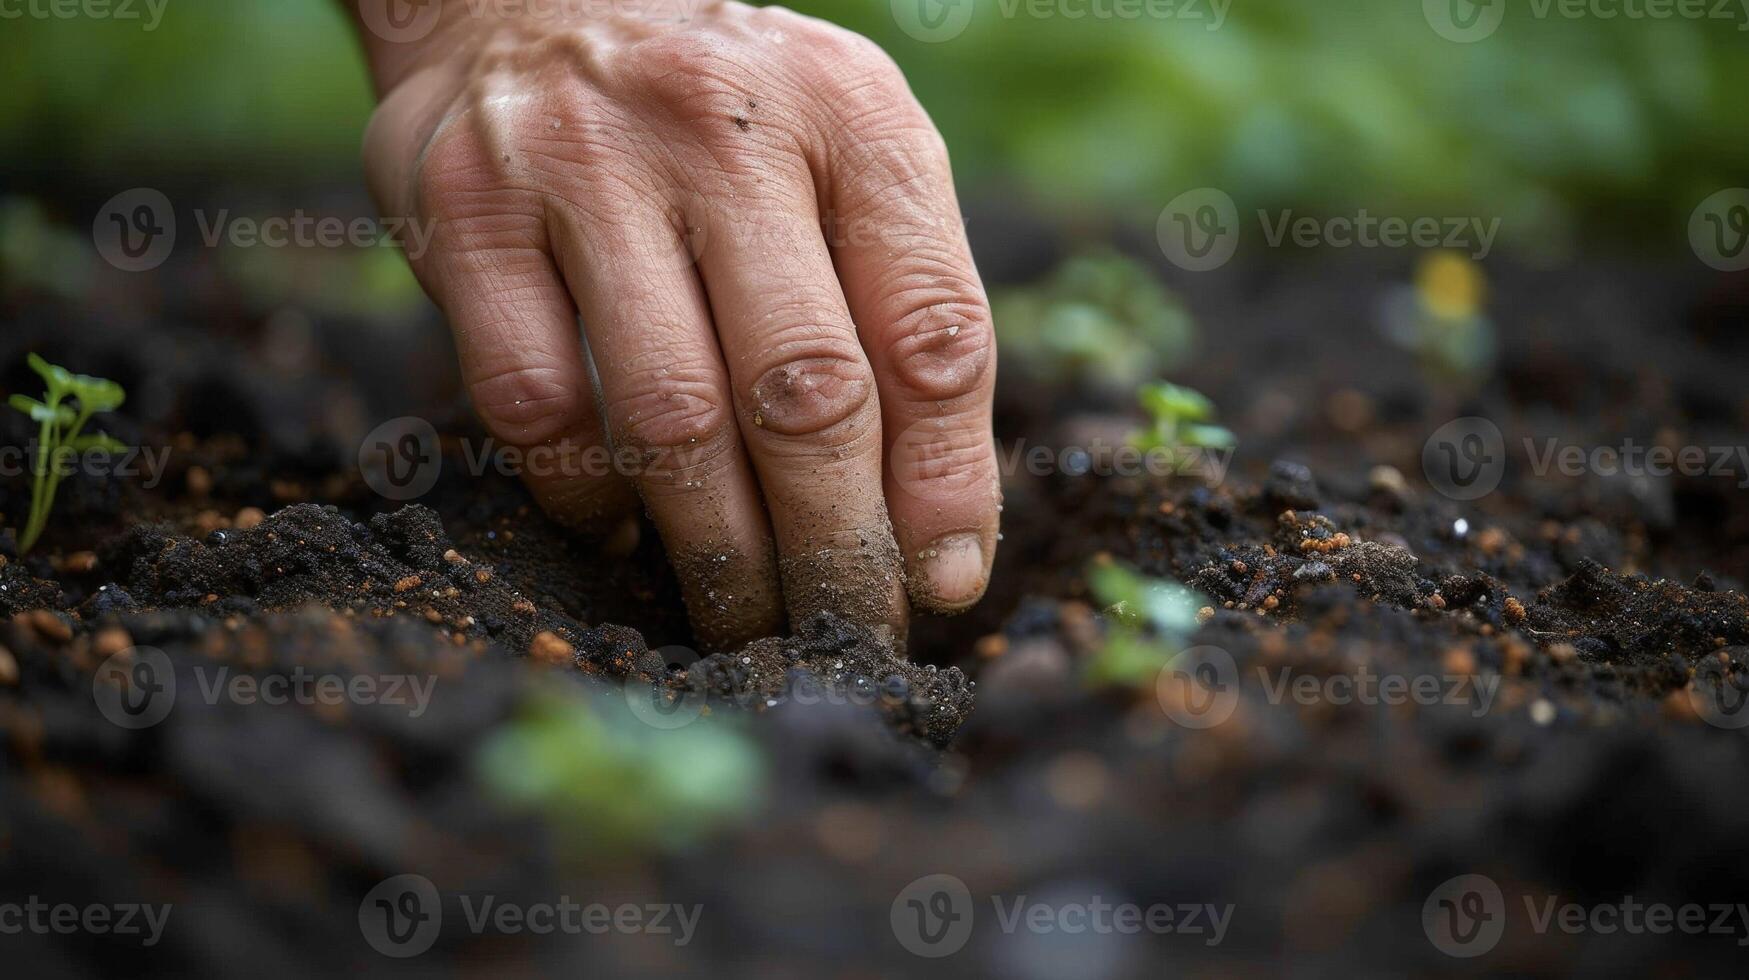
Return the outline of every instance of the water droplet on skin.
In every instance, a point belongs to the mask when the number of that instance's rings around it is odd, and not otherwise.
[[[948,336],[951,338],[957,336],[961,326],[956,324],[947,328]]]

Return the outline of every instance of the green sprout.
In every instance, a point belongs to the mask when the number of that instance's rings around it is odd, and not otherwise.
[[[1088,662],[1086,679],[1096,685],[1143,686],[1150,683],[1175,654],[1184,648],[1185,640],[1197,626],[1197,610],[1206,603],[1199,593],[1177,582],[1146,576],[1124,565],[1108,561],[1094,563],[1087,575],[1094,596],[1107,607],[1111,619],[1104,647]]]
[[[541,818],[560,832],[560,842],[569,857],[581,859],[604,850],[646,852],[680,850],[745,817],[758,806],[765,765],[756,745],[735,722],[713,717],[667,731],[647,726],[614,700],[577,692],[543,691],[530,698],[510,720],[478,748],[474,771],[489,796],[505,807]]]
[[[1040,378],[1120,392],[1178,366],[1187,357],[1194,340],[1195,324],[1188,311],[1145,264],[1113,252],[1096,252],[1072,257],[1040,284],[1000,291],[995,298],[1005,357],[1012,357],[1027,371]]]
[[[1236,442],[1233,433],[1226,428],[1209,423],[1215,413],[1214,405],[1207,397],[1192,389],[1163,382],[1143,384],[1138,390],[1138,400],[1148,414],[1151,425],[1131,435],[1131,444],[1145,453],[1160,449],[1176,451],[1187,449],[1230,449]]]
[[[62,479],[70,472],[72,459],[88,452],[125,452],[130,448],[103,433],[85,434],[83,430],[94,414],[119,409],[126,397],[121,386],[110,380],[72,373],[32,353],[28,357],[29,366],[44,379],[46,390],[41,402],[18,393],[10,396],[9,405],[39,424],[38,448],[33,469],[34,482],[29,517],[19,544],[20,555],[29,552],[44,530]]]

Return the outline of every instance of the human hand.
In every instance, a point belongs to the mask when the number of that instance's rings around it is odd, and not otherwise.
[[[677,569],[700,643],[724,649],[826,608],[904,638],[910,603],[926,611],[958,612],[982,596],[996,545],[1000,491],[989,422],[996,356],[987,300],[964,237],[944,143],[892,62],[872,41],[788,10],[706,1],[683,20],[660,11],[590,17],[495,13],[471,0],[449,0],[393,22],[385,14],[405,0],[353,0],[383,100],[366,133],[366,171],[384,212],[435,224],[430,247],[411,259],[417,277],[450,318],[473,405],[494,437],[522,448],[548,446],[562,464],[524,477],[549,513],[578,526],[625,514],[640,496]]]

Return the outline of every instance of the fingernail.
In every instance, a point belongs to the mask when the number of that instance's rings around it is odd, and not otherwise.
[[[925,604],[954,609],[975,601],[981,594],[985,584],[984,559],[980,537],[972,532],[942,537],[925,548],[916,556],[916,567],[920,570],[922,598]]]

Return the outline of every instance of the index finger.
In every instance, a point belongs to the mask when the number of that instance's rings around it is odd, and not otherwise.
[[[997,542],[1001,491],[991,428],[996,346],[988,301],[964,234],[945,148],[921,108],[902,92],[899,103],[913,125],[883,126],[878,135],[856,138],[866,127],[842,127],[827,164],[834,220],[828,230],[848,304],[877,378],[886,448],[885,489],[898,541],[905,557],[912,604],[926,611],[952,613],[973,605],[985,592]]]

